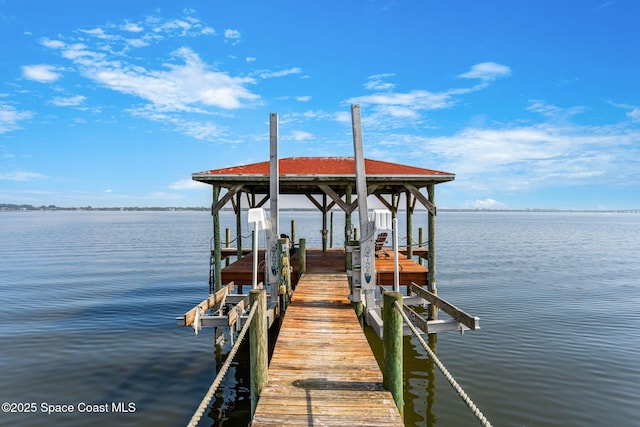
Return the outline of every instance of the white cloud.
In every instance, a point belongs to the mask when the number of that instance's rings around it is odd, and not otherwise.
[[[632,110],[627,113],[627,117],[629,117],[632,121],[636,122],[640,122],[640,107],[634,107]]]
[[[490,198],[484,200],[480,200],[468,201],[463,204],[465,209],[499,209],[504,208],[508,205]]]
[[[396,86],[392,83],[384,82],[384,79],[395,76],[395,74],[386,73],[388,74],[379,74],[370,76],[365,84],[365,89],[371,90],[386,91],[394,88]]]
[[[487,62],[481,63],[472,66],[471,70],[458,76],[462,78],[475,79],[479,79],[487,81],[492,80],[499,77],[505,77],[510,75],[511,71],[510,67],[493,62]]]
[[[63,107],[73,106],[77,106],[82,104],[87,99],[83,96],[79,95],[76,96],[68,97],[67,98],[57,97],[52,100],[52,104]]]
[[[543,124],[535,126],[489,129],[468,128],[452,136],[423,139],[419,151],[429,153],[431,162],[435,158],[449,170],[457,174],[456,183],[472,189],[517,191],[547,186],[557,186],[587,183],[599,176],[599,182],[612,184],[627,181],[636,174],[637,165],[640,161],[640,151],[628,150],[640,137],[640,132],[621,128],[617,126],[606,127],[584,126],[559,126],[548,124]]]
[[[46,38],[41,39],[41,44],[46,47],[52,49],[61,49],[65,47],[65,43],[59,40],[53,40]]]
[[[236,40],[241,38],[241,35],[239,31],[237,30],[230,29],[226,29],[224,32],[224,36],[227,40],[228,39]]]
[[[301,102],[308,102],[313,98],[310,96],[299,96],[294,98],[296,99],[294,100]]]
[[[173,190],[200,190],[204,188],[209,187],[209,185],[201,182],[196,181],[189,179],[185,179],[183,180],[177,181],[171,184],[169,188]]]
[[[104,30],[105,29],[99,28],[93,28],[95,29],[85,30],[81,29],[80,32],[96,37],[100,39],[113,39],[118,38],[115,36],[107,35]]]
[[[575,115],[583,112],[585,108],[579,107],[574,107],[566,109],[538,100],[530,100],[527,109],[529,111],[537,113],[549,118],[563,120],[565,120]]]
[[[49,83],[54,82],[63,76],[58,72],[58,68],[54,66],[45,64],[39,64],[37,65],[30,65],[22,67],[22,74],[24,78],[35,81],[45,83]]]
[[[169,58],[160,65],[153,65],[144,55],[131,52],[136,49],[152,44],[162,46],[162,42],[169,39],[215,35],[215,30],[191,15],[193,11],[185,9],[181,18],[170,20],[151,16],[139,21],[127,21],[115,24],[111,23],[77,31],[75,35],[61,35],[60,39],[42,38],[40,43],[71,62],[74,70],[90,80],[115,92],[131,96],[131,105],[125,110],[137,116],[174,125],[177,131],[198,139],[208,140],[219,137],[225,132],[219,125],[208,121],[200,122],[194,118],[187,119],[185,115],[191,113],[206,115],[230,115],[226,111],[255,106],[261,102],[260,96],[252,91],[251,86],[257,83],[257,75],[235,75],[220,68],[221,64],[209,64],[186,44],[171,53]],[[54,105],[68,106],[79,105],[87,100],[79,97],[59,97],[53,100]],[[298,67],[284,70],[262,72],[261,78],[281,77],[302,72]],[[227,29],[224,33],[224,40],[238,41],[242,38],[239,30]],[[248,57],[246,62],[253,62],[255,58]],[[54,73],[60,69],[51,69],[47,70]],[[159,56],[168,56],[160,50]]]
[[[310,133],[305,131],[299,131],[295,130],[290,132],[292,139],[296,141],[301,141],[308,140],[313,138],[313,134]]]
[[[16,181],[20,182],[44,179],[48,178],[45,175],[38,173],[23,171],[13,171],[11,172],[0,172],[0,180]]]
[[[4,103],[0,103],[0,134],[6,133],[18,129],[19,127],[18,123],[21,121],[26,120],[32,117],[33,113],[26,111],[19,111],[14,107],[10,105]]]
[[[399,128],[409,125],[414,126],[422,121],[423,112],[450,108],[458,102],[461,96],[484,89],[496,77],[510,75],[510,67],[489,62],[474,65],[470,71],[458,76],[465,78],[478,78],[483,81],[470,88],[454,88],[436,92],[421,89],[417,89],[406,92],[394,92],[395,85],[384,81],[395,74],[379,74],[370,76],[365,84],[365,88],[376,91],[377,93],[349,98],[344,102],[350,104],[360,104],[373,106],[373,112],[365,119],[368,126],[377,130]]]
[[[134,23],[126,23],[126,24],[122,26],[122,30],[129,32],[135,33],[139,33],[144,31],[144,29],[140,24]]]
[[[264,70],[258,71],[257,74],[260,78],[266,79],[267,78],[282,77],[287,76],[293,74],[300,74],[302,71],[302,69],[298,67],[294,67],[292,68],[278,71]]]
[[[165,64],[166,70],[150,70],[137,66],[104,61],[101,55],[86,54],[82,47],[72,50],[67,50],[63,53],[83,67],[82,72],[88,77],[115,91],[136,96],[150,103],[150,106],[159,111],[192,111],[204,112],[201,107],[216,107],[224,109],[235,109],[244,106],[245,102],[254,102],[259,100],[259,96],[250,92],[245,86],[254,82],[253,78],[243,77],[235,77],[223,72],[211,71],[195,52],[187,48],[181,48],[173,52],[173,56],[182,60],[183,64]]]
[[[380,106],[406,107],[412,110],[432,110],[444,108],[450,106],[452,102],[449,95],[445,93],[435,93],[424,90],[415,90],[407,93],[380,93],[351,98],[345,102],[352,104],[372,104]]]

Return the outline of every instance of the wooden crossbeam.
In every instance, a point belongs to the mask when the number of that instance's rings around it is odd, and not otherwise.
[[[405,188],[417,199],[427,208],[431,215],[436,215],[436,207],[418,190],[415,186],[408,184],[404,184]]]
[[[336,193],[331,187],[327,185],[319,184],[318,187],[326,194],[344,211],[349,214],[354,210],[357,205],[347,205],[341,198],[341,196]]]
[[[446,313],[458,322],[472,330],[475,330],[479,328],[479,318],[470,315],[431,292],[416,284],[412,284],[410,289],[419,296]]]
[[[245,310],[249,303],[248,297],[242,300],[241,300],[235,305],[230,309],[227,315],[228,321],[228,325],[230,326],[234,325],[237,321],[243,314]]]
[[[417,328],[425,332],[425,333],[429,333],[428,326],[428,321],[426,320],[419,314],[407,305],[403,305],[403,310],[407,316]]]
[[[184,314],[184,326],[189,326],[193,324],[198,307],[204,312],[214,307],[219,303],[223,301],[228,294],[234,289],[234,284],[235,283],[231,282],[213,295],[211,295],[200,303]]]
[[[239,191],[243,188],[243,184],[239,184],[234,186],[227,191],[227,192],[220,201],[218,201],[212,209],[212,213],[216,213],[225,206],[227,202]]]

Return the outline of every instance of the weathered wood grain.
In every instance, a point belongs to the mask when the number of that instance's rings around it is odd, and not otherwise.
[[[343,426],[347,425],[368,426],[403,426],[402,420],[390,392],[382,387],[382,374],[356,316],[347,299],[349,291],[347,277],[344,273],[328,274],[312,273],[302,275],[286,313],[269,367],[269,381],[262,391],[251,427],[288,426]]]

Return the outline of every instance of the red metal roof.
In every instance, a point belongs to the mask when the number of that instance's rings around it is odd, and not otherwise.
[[[280,175],[301,176],[313,175],[317,176],[338,175],[355,175],[355,161],[353,157],[292,157],[279,159],[279,169]],[[386,176],[419,176],[452,175],[452,173],[422,168],[377,160],[365,159],[365,168],[367,176],[381,175]],[[200,172],[193,175],[222,175],[226,176],[233,175],[269,175],[271,165],[267,162],[256,163]]]

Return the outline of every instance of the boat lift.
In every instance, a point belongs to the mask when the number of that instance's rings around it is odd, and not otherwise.
[[[361,236],[360,241],[347,247],[347,251],[352,253],[352,268],[347,271],[352,283],[349,299],[357,305],[362,304],[365,322],[375,330],[379,337],[382,337],[382,298],[376,298],[378,287],[376,283],[375,254],[376,237],[383,232],[392,231],[394,256],[394,290],[399,292],[398,241],[397,219],[393,219],[390,211],[383,209],[376,209],[369,215],[367,199],[368,193],[364,156],[359,105],[352,105],[352,121],[356,176],[357,198]],[[479,318],[468,314],[431,292],[417,285],[412,285],[411,290],[415,295],[403,297],[404,311],[424,333],[434,333],[448,331],[458,331],[462,333],[467,330],[479,329]],[[409,305],[426,307],[429,303],[448,314],[452,318],[447,320],[437,319],[437,309],[434,318],[426,319],[414,310]],[[404,335],[411,335],[410,329],[405,325]]]

